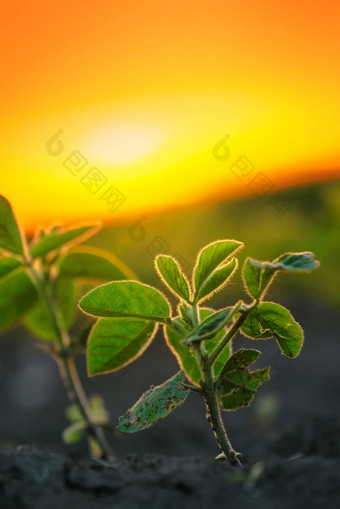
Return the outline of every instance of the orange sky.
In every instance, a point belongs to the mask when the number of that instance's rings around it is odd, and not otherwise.
[[[56,218],[72,221],[87,217],[116,220],[163,207],[180,206],[217,197],[221,199],[250,192],[248,184],[261,171],[271,180],[274,190],[286,184],[340,176],[339,26],[340,5],[338,1],[196,1],[146,2],[82,1],[49,3],[41,1],[20,2],[7,0],[2,3],[0,39],[2,51],[1,110],[1,192],[11,199],[27,227]],[[241,182],[229,169],[239,156],[245,156],[255,167]],[[214,160],[212,149],[227,134],[230,156],[223,162]],[[60,155],[51,155],[45,144],[60,128],[63,147]],[[70,162],[63,164],[73,150],[79,150],[87,164],[70,172]],[[111,195],[116,189],[127,199],[112,213]],[[102,188],[87,179],[100,171]]]

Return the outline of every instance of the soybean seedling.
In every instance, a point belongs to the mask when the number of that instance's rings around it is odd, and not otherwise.
[[[118,429],[124,432],[131,433],[145,429],[166,416],[185,401],[191,390],[203,396],[209,420],[221,453],[217,458],[241,465],[240,456],[233,448],[224,427],[221,410],[230,411],[249,405],[260,385],[269,378],[269,367],[250,371],[249,367],[260,357],[260,351],[252,349],[241,349],[232,353],[232,340],[239,331],[249,338],[256,340],[266,340],[274,336],[283,355],[294,359],[299,353],[303,344],[303,331],[287,309],[277,304],[264,301],[265,294],[278,272],[307,272],[319,266],[312,253],[287,253],[271,262],[262,262],[249,258],[245,262],[243,268],[243,281],[251,302],[238,301],[234,306],[216,310],[204,306],[205,301],[226,285],[237,269],[238,263],[235,255],[244,244],[234,240],[219,240],[208,245],[199,252],[190,283],[175,259],[170,256],[160,255],[156,257],[155,266],[159,276],[168,288],[179,299],[177,315],[173,316],[168,301],[161,291],[136,281],[114,282],[102,285],[86,294],[80,302],[81,310],[93,316],[100,317],[89,336],[87,351],[88,373],[93,375],[117,370],[131,362],[147,348],[155,334],[158,324],[162,324],[168,346],[175,355],[181,368],[180,372],[160,386],[151,388],[120,419]]]
[[[86,435],[93,455],[110,456],[111,452],[102,428],[107,425],[107,414],[100,399],[94,398],[88,401],[81,384],[73,357],[77,352],[84,350],[84,343],[89,327],[79,331],[78,335],[69,334],[77,307],[76,283],[85,282],[92,287],[99,282],[132,278],[133,274],[113,256],[108,253],[88,246],[72,247],[98,232],[98,225],[89,225],[65,229],[57,226],[47,231],[39,229],[30,243],[17,223],[10,203],[0,195],[0,332],[20,323],[39,339],[39,344],[53,356],[57,362],[70,399],[73,404],[67,410],[67,416],[72,424],[62,433],[65,443],[74,443]]]

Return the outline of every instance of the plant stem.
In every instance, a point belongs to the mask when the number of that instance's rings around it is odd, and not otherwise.
[[[53,298],[48,291],[41,277],[39,272],[35,269],[31,260],[27,257],[26,262],[26,268],[37,289],[39,296],[45,304],[50,317],[54,332],[60,348],[60,354],[57,358],[57,362],[60,370],[61,376],[67,391],[70,400],[78,406],[86,424],[88,434],[94,438],[101,450],[102,456],[104,458],[112,457],[112,452],[102,429],[93,423],[90,415],[89,404],[78,375],[74,360],[67,348],[70,343],[70,339],[67,331],[64,326],[58,309],[54,302]]]
[[[237,312],[241,312],[241,316],[236,320],[233,326],[232,326],[224,337],[208,357],[207,364],[210,368],[214,363],[220,354],[226,346],[233,338],[237,333],[242,326],[248,315],[256,306],[258,302],[256,302],[250,306],[240,309],[242,303],[239,303],[234,309],[233,314],[236,314]]]
[[[194,327],[198,326],[200,322],[200,317],[198,308],[198,304],[197,303],[193,303],[191,307],[192,309],[192,315]]]
[[[202,357],[201,361],[201,365],[204,379],[201,386],[204,396],[205,403],[207,411],[207,417],[210,423],[217,443],[225,457],[228,460],[233,464],[237,465],[242,468],[242,465],[232,445],[225,429],[221,413],[221,409],[217,394],[212,371],[212,367],[208,365],[206,361]]]
[[[213,374],[213,362],[211,362],[211,356],[207,357],[203,355],[201,346],[197,343],[193,343],[192,348],[195,356],[200,367],[203,378],[201,385],[207,411],[207,417],[209,421],[217,443],[225,457],[228,460],[233,464],[237,465],[242,468],[242,465],[233,448],[223,423],[220,404],[218,400]],[[192,307],[195,327],[199,325],[199,313],[197,304],[193,304]],[[239,302],[235,307],[233,313],[238,312],[243,302]],[[225,345],[224,344],[217,354],[216,358],[223,349]],[[213,353],[218,349],[216,348]]]

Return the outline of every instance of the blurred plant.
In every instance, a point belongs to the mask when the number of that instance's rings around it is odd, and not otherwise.
[[[96,400],[89,403],[84,392],[75,366],[74,357],[77,352],[84,350],[86,339],[90,328],[88,324],[78,335],[71,335],[70,330],[73,323],[78,299],[76,282],[86,283],[92,287],[100,281],[119,280],[134,277],[132,273],[111,254],[86,246],[71,248],[98,232],[99,226],[95,225],[66,229],[54,227],[47,231],[39,229],[30,244],[18,225],[10,204],[7,199],[0,195],[0,332],[20,322],[40,340],[40,346],[53,355],[57,362],[70,399],[73,403],[71,420],[74,424],[73,428],[65,430],[63,437],[67,443],[76,442],[87,432],[92,451],[105,457],[111,456],[111,452],[102,428],[106,424],[107,415],[101,401]],[[78,415],[76,422],[74,417],[76,411]]]
[[[87,423],[82,412],[77,404],[73,404],[68,406],[65,413],[67,418],[71,424],[64,430],[62,435],[64,443],[69,444],[73,444],[80,441],[85,437],[87,438],[89,450],[94,457],[99,457],[103,456],[99,442],[90,434],[86,433],[87,429]],[[88,413],[93,423],[100,427],[107,427],[111,429],[109,422],[109,414],[105,408],[105,403],[100,395],[92,395],[89,399]]]
[[[263,340],[275,337],[284,356],[295,358],[303,346],[303,331],[287,309],[277,304],[262,301],[277,272],[307,272],[320,266],[312,253],[287,253],[271,262],[260,262],[248,257],[243,267],[243,278],[246,289],[252,300],[248,305],[241,300],[232,306],[216,311],[202,304],[215,293],[223,288],[237,269],[238,264],[235,254],[244,244],[234,240],[221,240],[210,244],[200,250],[193,272],[191,285],[177,262],[172,256],[160,255],[155,258],[155,267],[160,277],[167,287],[179,299],[178,316],[172,317],[169,303],[162,293],[153,287],[134,281],[111,282],[93,289],[81,299],[79,307],[90,316],[100,317],[90,333],[87,352],[88,371],[91,376],[117,370],[131,362],[147,348],[155,334],[158,324],[162,324],[168,345],[178,360],[181,371],[160,386],[150,388],[125,415],[120,418],[118,429],[128,433],[136,432],[151,426],[185,401],[190,391],[201,394],[204,398],[208,417],[217,442],[222,452],[217,458],[241,465],[240,456],[233,448],[224,427],[220,410],[234,410],[250,404],[258,387],[269,378],[269,366],[252,372],[248,368],[260,357],[260,352],[252,349],[241,349],[233,353],[231,344],[234,337],[239,331],[251,339]]]

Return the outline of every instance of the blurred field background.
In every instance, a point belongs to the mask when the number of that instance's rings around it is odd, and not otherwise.
[[[245,258],[249,256],[262,260],[272,260],[282,253],[292,251],[314,251],[322,263],[322,268],[310,275],[305,276],[281,275],[271,290],[275,299],[293,292],[309,294],[313,298],[320,299],[331,306],[340,305],[340,274],[338,267],[340,256],[340,180],[335,180],[327,183],[291,188],[283,191],[290,205],[282,215],[278,214],[274,207],[265,199],[250,197],[190,208],[186,210],[169,212],[154,217],[141,213],[136,219],[124,225],[105,229],[95,237],[95,246],[104,246],[126,262],[139,276],[142,280],[159,285],[153,266],[153,256],[162,252],[177,256],[189,278],[198,250],[204,245],[217,239],[230,238],[244,241],[245,245],[239,256],[240,266]],[[240,270],[222,297],[219,293],[214,297],[216,304],[223,306],[225,299],[233,299],[241,290]]]

